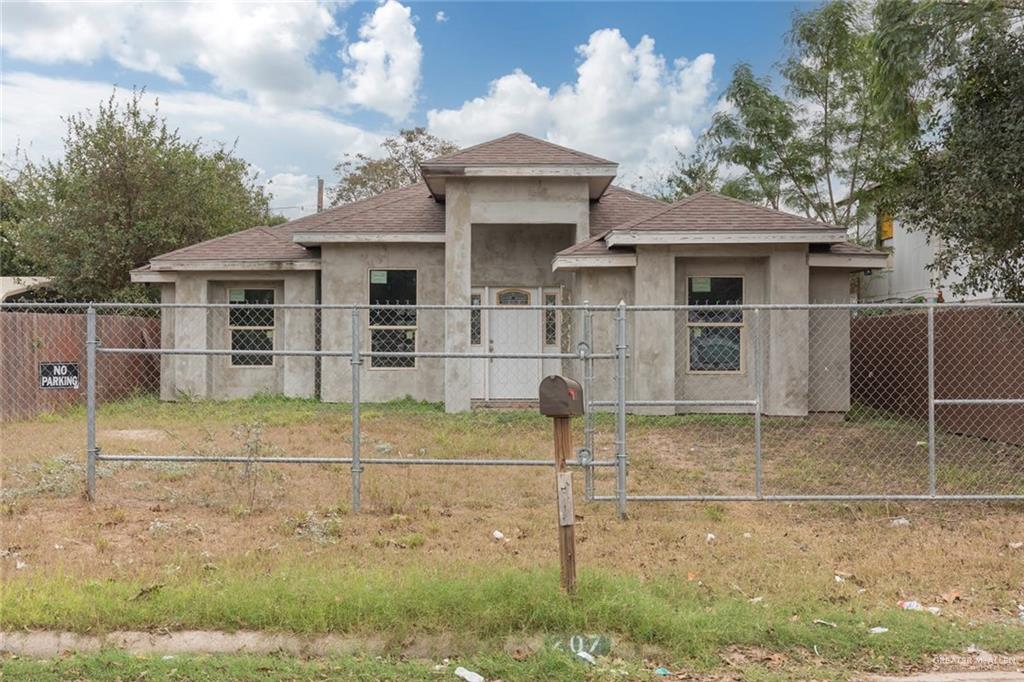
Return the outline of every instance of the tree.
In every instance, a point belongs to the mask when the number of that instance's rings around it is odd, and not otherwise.
[[[721,171],[721,151],[713,140],[703,136],[698,142],[693,152],[684,155],[680,153],[671,171],[664,180],[664,188],[658,192],[658,198],[667,201],[677,201],[693,194],[704,191],[715,192],[753,203],[763,202],[764,198],[749,173],[730,178],[723,178]]]
[[[948,98],[957,65],[961,62],[970,43],[969,38],[985,35],[996,36],[1010,31],[1014,24],[1019,28],[1024,17],[1024,0],[976,0],[969,2],[942,0],[921,0],[917,2],[902,0],[881,0],[874,6],[872,46],[875,56],[873,67],[874,98],[881,106],[888,122],[894,131],[908,139],[917,140],[934,126],[934,115],[948,106]]]
[[[906,154],[899,137],[890,133],[874,101],[872,33],[865,8],[849,0],[833,0],[812,11],[796,14],[788,40],[792,51],[779,67],[785,83],[784,94],[775,93],[770,79],[756,77],[748,65],[738,65],[724,96],[732,108],[716,115],[709,133],[720,144],[723,161],[741,166],[772,208],[790,207],[824,222],[847,227],[859,222],[858,202],[843,200],[885,180]]]
[[[357,201],[374,196],[386,191],[411,185],[419,181],[419,164],[432,158],[452,153],[458,149],[456,144],[429,134],[423,126],[410,129],[403,129],[395,136],[386,138],[381,144],[383,155],[380,159],[364,154],[346,155],[346,160],[336,165],[334,170],[339,176],[338,185],[332,189],[331,206]]]
[[[896,204],[909,227],[922,230],[942,246],[930,268],[938,282],[957,274],[963,279],[951,288],[956,296],[988,290],[1014,301],[1024,301],[1024,142],[1024,35],[1019,31],[1001,31],[976,31],[966,37],[956,69],[936,87],[949,107],[933,116],[933,124],[928,127],[929,134],[919,141]]]
[[[33,265],[20,245],[21,239],[23,208],[15,190],[15,185],[7,177],[0,177],[0,275],[7,276],[31,276],[37,274]]]
[[[269,216],[269,198],[249,164],[235,155],[234,149],[221,146],[206,149],[200,140],[186,141],[159,114],[158,101],[152,114],[143,111],[143,92],[133,91],[130,97],[119,102],[116,92],[93,113],[87,111],[67,117],[63,159],[36,162],[24,157],[12,180],[21,216],[18,247],[34,264],[38,274],[53,277],[57,288],[66,296],[93,299],[142,297],[142,288],[130,285],[129,271],[146,263],[151,257],[194,243],[264,223]]]

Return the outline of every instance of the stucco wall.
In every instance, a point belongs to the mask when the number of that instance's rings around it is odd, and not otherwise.
[[[743,317],[743,325],[740,330],[742,355],[740,372],[721,373],[697,372],[689,370],[689,338],[686,312],[674,313],[675,345],[676,346],[674,395],[682,399],[724,400],[729,399],[754,399],[756,395],[755,375],[756,359],[755,352],[757,328],[757,314],[746,310]],[[698,258],[683,257],[676,260],[675,302],[684,306],[687,302],[687,281],[689,277],[722,276],[743,277],[744,304],[765,303],[767,257],[727,258],[714,257]],[[723,411],[722,407],[702,408],[696,411]],[[729,411],[748,412],[748,408],[737,408]],[[766,342],[762,335],[761,342]]]
[[[617,305],[621,300],[631,305],[634,301],[634,269],[614,267],[582,270],[577,273],[574,285],[575,302],[581,304],[586,301],[594,305]],[[616,316],[614,311],[599,311],[592,314],[594,353],[614,353],[616,349]],[[615,360],[594,360],[594,381],[591,389],[593,398],[599,400],[612,400],[616,398]],[[627,344],[633,345],[634,320],[631,313],[627,320]],[[632,372],[628,372],[627,393],[632,394]],[[572,365],[572,377],[582,379],[580,369]],[[581,324],[578,328],[582,334]]]
[[[322,297],[323,304],[367,304],[369,300],[369,270],[374,269],[415,269],[417,273],[417,304],[440,304],[444,302],[445,250],[441,244],[344,244],[323,246],[321,253]],[[444,359],[417,358],[415,368],[372,368],[370,358],[365,358],[361,370],[361,398],[367,402],[383,401],[409,396],[417,400],[440,401],[444,395],[443,373]],[[331,402],[351,402],[351,366],[349,358],[327,358],[323,362],[321,375],[322,399]],[[322,313],[322,348],[346,351],[351,348],[352,320],[350,311],[325,309]],[[416,342],[418,351],[443,351],[443,311],[419,311],[417,318]],[[366,312],[360,312],[361,349],[370,351],[371,341]]]
[[[294,397],[313,397],[315,393],[315,358],[276,356],[272,367],[231,367],[230,355],[165,355],[161,364],[161,399],[173,400],[183,396],[224,399],[249,397],[261,393],[278,393]],[[168,303],[226,303],[229,288],[274,288],[277,303],[315,303],[316,271],[289,272],[177,272],[174,284],[161,285],[162,301]],[[177,308],[162,311],[162,342],[166,348],[194,348],[231,349],[227,308]],[[275,312],[274,350],[292,349],[313,350],[316,337],[313,310],[279,310]]]
[[[550,274],[550,262],[557,248],[547,255],[546,272],[542,274],[536,256],[540,247],[529,247],[533,255],[511,272],[507,271],[512,259],[496,249],[474,248],[474,236],[503,242],[510,237],[502,230],[492,231],[492,226],[539,226],[539,233],[532,228],[523,228],[537,237],[556,239],[551,231],[553,225],[566,225],[574,237],[563,242],[563,237],[556,238],[565,245],[589,237],[589,191],[586,178],[494,179],[493,178],[448,178],[446,185],[446,240],[444,256],[444,302],[450,305],[469,305],[472,287],[486,283],[474,281],[474,274],[483,278],[536,276],[545,278],[543,283],[566,281]],[[469,410],[473,384],[472,365],[463,359],[451,358],[444,362],[443,390],[446,411],[455,412]],[[453,310],[444,315],[444,349],[453,353],[469,353],[469,311]],[[486,268],[473,266],[474,254],[494,258],[493,267],[502,258],[506,259],[494,276],[484,274]],[[526,239],[520,238],[515,248],[524,249]],[[510,283],[495,281],[498,286]]]
[[[850,309],[827,310],[812,310],[809,319],[809,388],[808,409],[812,412],[846,412],[850,407]],[[827,268],[810,268],[810,303],[849,303],[850,291],[850,276],[847,270]]]

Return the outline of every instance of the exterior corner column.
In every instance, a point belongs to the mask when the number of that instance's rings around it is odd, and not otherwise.
[[[286,397],[305,398],[315,397],[315,372],[316,358],[309,356],[282,356],[283,371],[282,392]],[[315,311],[311,308],[283,309],[283,350],[315,350],[315,336],[316,332]],[[314,270],[287,274],[284,281],[284,304],[315,304],[316,288],[316,279]]]
[[[211,309],[206,307],[176,308],[174,316],[174,349],[200,349],[221,348],[225,345],[223,340],[212,339],[210,328]],[[174,364],[174,397],[206,399],[211,395],[211,363],[213,355],[177,355]],[[176,284],[175,299],[177,303],[206,304],[210,302],[208,282],[204,276],[190,276],[179,272]]]
[[[808,412],[809,382],[809,317],[807,309],[768,310],[767,338],[767,356],[764,391],[767,414],[783,416],[806,416]],[[806,304],[809,300],[809,268],[807,262],[806,244],[791,248],[780,248],[772,253],[768,260],[768,302],[772,304]]]
[[[464,182],[449,178],[446,188],[445,293],[445,305],[469,306],[471,287],[471,245],[472,231],[470,197]],[[471,407],[471,363],[468,358],[448,358],[444,362],[444,392],[445,410],[449,413],[468,411]],[[447,353],[468,353],[470,348],[470,313],[468,309],[456,310],[445,310],[444,332],[445,338],[444,348]]]
[[[634,328],[632,358],[633,386],[633,398],[637,400],[675,400],[676,366],[675,338],[676,312],[671,310],[661,311],[635,311],[632,316]],[[635,301],[637,305],[672,305],[675,301],[675,255],[663,249],[638,247],[635,274]],[[642,414],[675,414],[675,406],[648,406],[636,408],[634,412]]]

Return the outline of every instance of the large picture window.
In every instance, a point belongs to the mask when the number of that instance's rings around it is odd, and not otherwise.
[[[742,371],[743,311],[739,309],[719,310],[689,310],[687,314],[689,370],[696,372],[738,372]],[[692,306],[709,305],[743,305],[743,279],[739,277],[688,277],[687,304]]]
[[[255,304],[274,305],[274,289],[242,289],[229,289],[229,325],[231,351],[273,351],[274,344],[275,310],[271,308],[259,308],[241,307]],[[247,353],[241,354],[231,354],[231,365],[244,367],[265,366],[273,366],[273,354]]]
[[[408,308],[388,308],[387,305],[416,305],[416,270],[371,270],[369,274],[369,301],[372,307],[369,313],[369,321],[372,352],[416,352],[417,310]],[[414,356],[373,356],[369,365],[373,368],[413,368],[417,364]]]

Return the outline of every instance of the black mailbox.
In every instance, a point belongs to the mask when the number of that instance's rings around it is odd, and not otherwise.
[[[539,390],[539,406],[541,415],[556,417],[567,417],[583,415],[584,411],[583,394],[582,388],[578,382],[572,379],[558,375],[551,375],[542,380]]]

